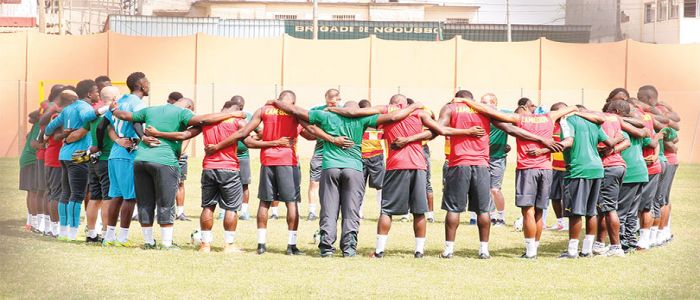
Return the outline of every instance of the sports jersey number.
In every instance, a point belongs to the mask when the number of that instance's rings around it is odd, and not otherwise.
[[[117,118],[114,116],[112,116],[112,120],[114,125],[115,131],[119,137],[125,137],[123,132],[122,131],[125,121],[122,120]]]

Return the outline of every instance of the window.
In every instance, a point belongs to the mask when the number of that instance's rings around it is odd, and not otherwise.
[[[678,0],[669,0],[669,5],[668,3],[669,11],[668,18],[671,19],[677,19],[679,15],[679,9]]]
[[[275,17],[275,19],[280,20],[295,20],[297,19],[297,15],[288,15],[276,14]]]
[[[644,8],[645,6],[645,15],[644,22],[646,23],[650,23],[654,22],[655,12],[654,8],[653,3],[645,3]]]
[[[446,23],[453,24],[469,24],[469,19],[467,18],[446,18]]]
[[[332,15],[332,19],[336,21],[354,21],[355,19],[355,15]]]
[[[684,17],[689,18],[696,18],[698,14],[697,13],[698,1],[696,0],[685,0],[684,3]]]
[[[663,21],[667,19],[668,13],[668,5],[667,7],[668,1],[666,0],[658,0],[657,3],[657,13],[658,13],[657,17],[657,21]]]

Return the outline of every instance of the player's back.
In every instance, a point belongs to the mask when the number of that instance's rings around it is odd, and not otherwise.
[[[423,132],[423,126],[422,121],[419,115],[420,111],[414,111],[413,113],[401,121],[383,125],[384,136],[389,146],[386,166],[386,170],[414,169],[426,169],[426,164],[421,141],[411,142],[404,147],[399,149],[394,149],[391,145],[393,141],[400,137],[408,137]],[[404,108],[406,105],[390,105],[385,107],[383,113],[387,113]]]
[[[296,139],[298,135],[298,121],[294,116],[290,115],[276,107],[272,105],[266,105],[261,108],[260,116],[263,124],[263,128],[261,137],[263,141],[273,141],[283,137],[287,137],[291,139]],[[271,147],[261,149],[261,164],[265,166],[296,166],[298,162],[295,149],[297,147]]]
[[[474,110],[466,104],[457,102],[449,104],[447,109],[451,110],[450,127],[460,129],[467,129],[476,126],[480,126],[486,131],[485,135],[478,137],[463,135],[452,136],[450,139],[450,148],[449,166],[488,166],[490,150],[489,139],[490,129],[490,119]]]
[[[550,153],[538,156],[532,156],[527,153],[528,150],[538,149],[545,147],[541,143],[523,139],[516,138],[517,158],[517,169],[552,169]],[[534,115],[520,115],[517,126],[531,133],[544,138],[548,138],[552,136],[554,129],[554,124],[549,114],[542,114]]]
[[[620,135],[622,130],[619,117],[617,115],[606,113],[601,113],[605,118],[605,120],[601,127],[608,137],[613,138]],[[616,152],[609,155],[603,157],[602,162],[605,167],[620,166],[625,166],[625,162],[622,157],[620,153]],[[599,143],[597,147],[604,147],[604,143]]]
[[[237,143],[232,146],[225,148],[211,155],[206,155],[203,161],[203,169],[239,169],[239,163],[237,155]],[[239,128],[237,118],[232,118],[216,124],[202,127],[203,141],[205,145],[212,144],[217,144],[235,133]]]
[[[105,117],[112,125],[118,137],[123,138],[134,138],[138,137],[133,127],[133,123],[116,118],[111,112],[106,112]],[[138,97],[132,94],[126,94],[117,100],[119,110],[131,112],[135,112],[140,110],[146,108],[145,103]],[[115,142],[111,150],[109,158],[112,159],[126,159],[133,160],[136,154],[128,151],[123,147]]]

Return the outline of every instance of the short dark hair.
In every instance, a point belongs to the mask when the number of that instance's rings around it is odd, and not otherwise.
[[[64,89],[64,85],[60,84],[55,84],[57,85],[52,86],[49,96],[47,99],[50,102],[52,102],[54,98],[58,96],[63,90]]]
[[[606,100],[607,101],[609,101],[619,93],[621,92],[625,94],[627,97],[628,98],[630,97],[629,92],[624,88],[614,88],[609,94]]]
[[[460,90],[455,93],[455,97],[460,98],[464,98],[473,99],[473,95],[470,91],[466,90]]]
[[[411,105],[412,104],[416,102],[411,98],[406,98],[407,104]]]
[[[227,109],[235,105],[236,105],[238,104],[233,101],[234,100],[228,100],[230,101],[226,101],[223,106],[222,109]]]
[[[526,106],[527,103],[532,101],[529,98],[523,97],[519,99],[517,103],[518,106]]]
[[[358,106],[361,108],[371,107],[371,103],[370,101],[366,99],[363,99],[358,102]]]
[[[138,82],[147,76],[144,73],[140,72],[135,72],[130,74],[127,78],[126,82],[128,89],[129,87],[130,92],[134,92],[137,88]]]
[[[584,110],[588,110],[584,105],[580,104],[576,104],[575,106],[579,109]]]
[[[619,111],[620,115],[625,116],[629,115],[630,111],[630,106],[628,102],[621,100],[615,100],[607,103],[607,109],[604,110],[607,112],[613,110]]]
[[[278,99],[280,100],[288,96],[292,97],[292,99],[296,100],[296,95],[293,91],[289,90],[283,90],[279,95]]]
[[[96,87],[96,82],[90,79],[86,79],[79,82],[78,83],[76,87],[76,95],[77,93],[79,99],[83,99],[86,97],[93,87]]]
[[[93,80],[97,83],[105,82],[110,81],[111,83],[111,79],[108,76],[104,75],[102,75],[97,77]]]
[[[238,95],[234,95],[228,102],[232,102],[234,106],[235,105],[236,105],[240,108],[242,108],[243,105],[241,104],[244,104],[245,100],[242,96]]]
[[[168,96],[168,98],[173,100],[176,101],[177,101],[184,97],[183,96],[180,92],[174,91],[175,92],[171,92]]]
[[[550,111],[556,111],[560,109],[569,106],[566,103],[562,102],[556,102],[558,103],[554,103],[550,108]]]
[[[641,87],[640,86],[639,91],[647,90],[646,91],[652,92],[651,93],[650,97],[654,98],[658,97],[658,90],[652,85],[645,85]]]

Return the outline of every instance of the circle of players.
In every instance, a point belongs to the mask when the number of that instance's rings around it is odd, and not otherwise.
[[[590,257],[594,255],[617,256],[666,244],[672,239],[670,221],[670,188],[677,168],[678,116],[667,103],[658,100],[658,91],[652,86],[642,86],[634,99],[622,87],[611,92],[601,112],[557,102],[547,110],[522,97],[515,112],[499,109],[496,95],[484,94],[478,102],[469,91],[461,90],[434,115],[428,108],[399,94],[392,96],[387,105],[372,106],[368,100],[342,102],[339,90],[331,89],[325,93],[326,104],[308,110],[295,105],[296,95],[288,89],[253,113],[244,112],[244,97],[234,96],[218,113],[194,115],[194,102],[173,91],[166,104],[148,107],[141,99],[149,95],[150,84],[144,73],[134,72],[125,81],[131,93],[122,96],[106,76],[81,81],[75,86],[54,85],[47,100],[28,117],[33,125],[20,159],[20,189],[27,191],[27,229],[66,241],[76,240],[82,207],[86,202],[86,242],[112,246],[131,246],[128,237],[132,216],[141,224],[145,249],[180,249],[173,241],[173,221],[186,219],[183,206],[186,165],[183,142],[203,134],[204,149],[200,230],[196,232],[200,252],[212,252],[214,210],[219,205],[224,228],[223,253],[243,252],[234,244],[238,219],[249,220],[248,203],[251,174],[248,148],[260,148],[259,205],[257,213],[257,254],[265,254],[268,213],[277,218],[277,203],[285,203],[288,237],[286,255],[303,255],[297,246],[301,174],[296,149],[297,136],[317,141],[311,163],[309,220],[320,219],[316,238],[321,257],[335,256],[337,239],[342,256],[357,256],[358,233],[366,185],[377,190],[377,201],[381,210],[377,223],[376,249],[370,257],[383,258],[393,217],[413,221],[416,258],[423,257],[427,222],[434,222],[428,141],[439,135],[446,136],[442,207],[446,211],[444,250],[439,257],[453,258],[460,214],[468,210],[479,231],[479,259],[490,259],[488,244],[491,226],[504,226],[504,199],[501,188],[509,150],[508,135],[516,136],[516,204],[523,213],[514,226],[524,232],[524,259],[536,258],[550,200],[558,223],[551,228],[569,231],[569,243],[560,258]],[[161,232],[160,245],[154,239],[153,224],[158,222]],[[579,251],[579,237],[585,224],[585,236]],[[321,202],[318,216],[313,200]],[[342,219],[338,238],[338,219]]]

